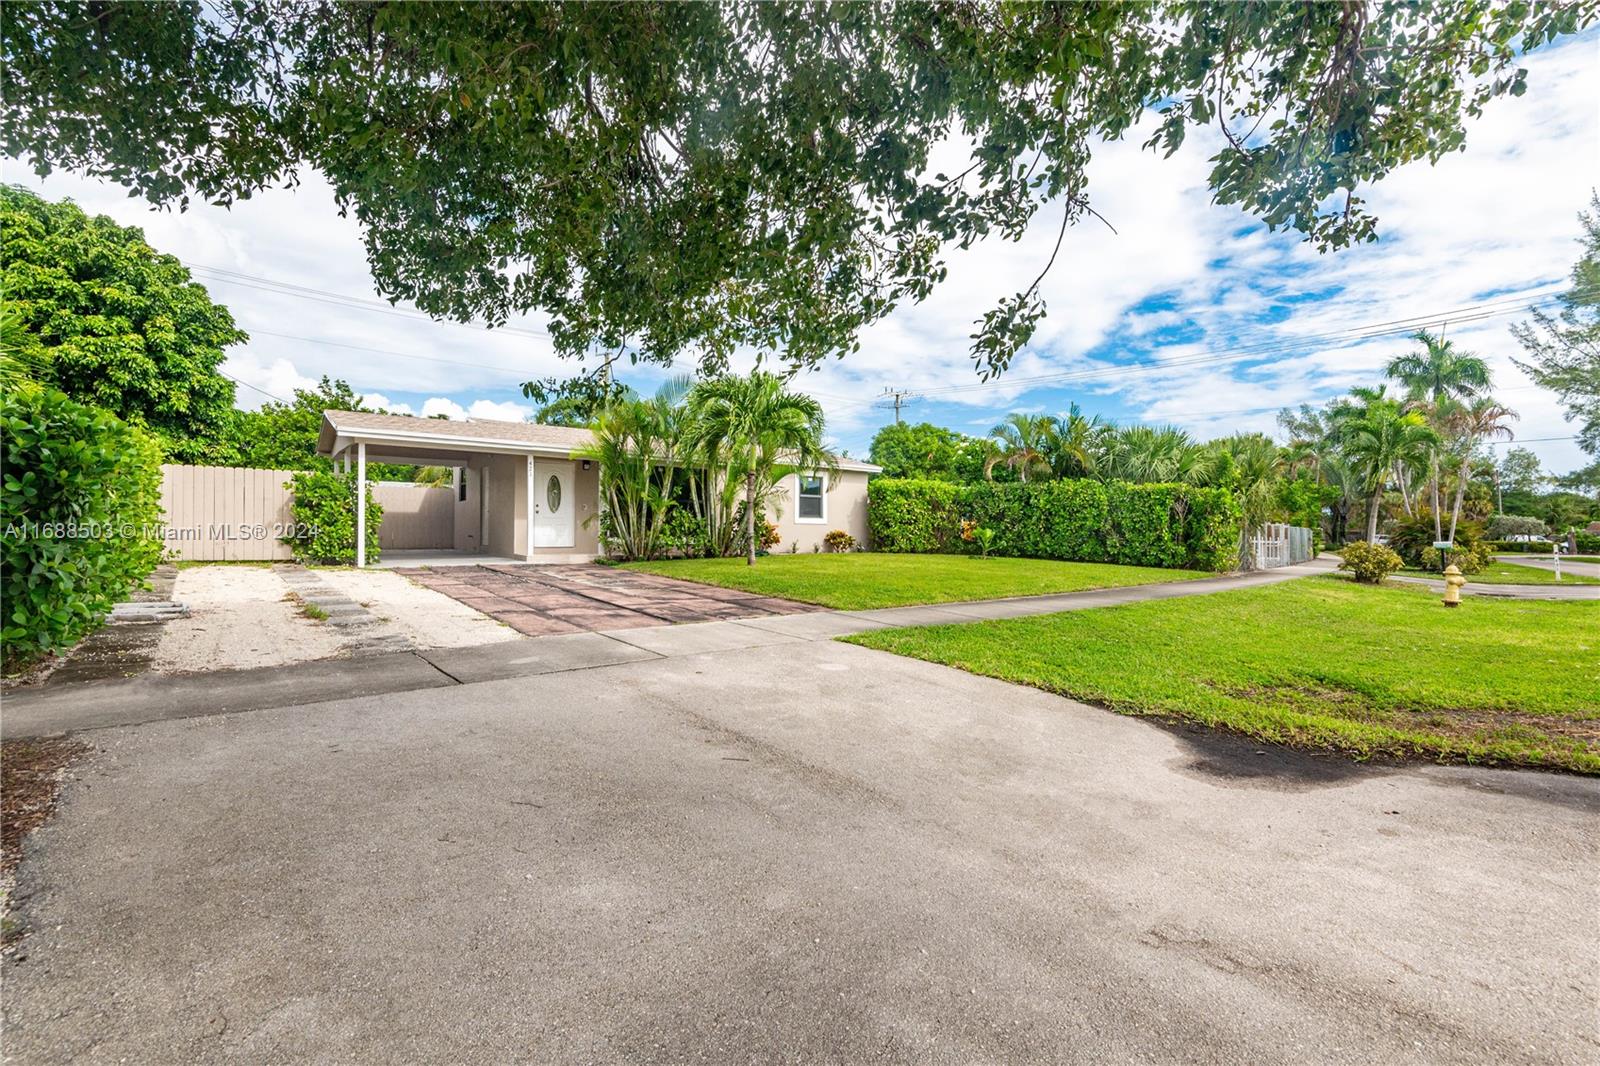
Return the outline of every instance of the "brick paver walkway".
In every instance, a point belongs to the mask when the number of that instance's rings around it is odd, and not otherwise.
[[[395,568],[397,573],[474,608],[529,636],[536,636],[594,630],[608,630],[802,613],[821,610],[812,605],[597,565],[537,565],[491,564],[478,566]]]

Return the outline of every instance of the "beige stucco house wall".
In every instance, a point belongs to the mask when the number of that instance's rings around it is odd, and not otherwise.
[[[801,475],[787,474],[778,485],[774,503],[774,518],[781,540],[773,552],[786,552],[796,545],[799,552],[806,553],[821,549],[823,539],[830,530],[840,529],[854,537],[859,548],[867,548],[870,537],[868,522],[867,482],[872,469],[865,464],[852,464],[847,468],[842,467],[831,484],[823,476],[822,517],[800,517]]]
[[[453,551],[463,554],[529,561],[572,562],[599,556],[599,465],[574,456],[593,440],[586,429],[475,419],[455,421],[333,410],[324,412],[318,452],[358,470],[361,461],[450,466],[454,469]],[[822,491],[802,495],[801,477],[791,474],[781,481],[773,504],[784,550],[812,551],[831,529],[845,529],[864,547],[868,541],[866,480],[878,467],[846,460],[833,480],[822,478]],[[806,479],[807,488],[817,489],[815,479]],[[391,557],[404,547],[385,548]],[[803,512],[821,510],[818,518]],[[530,538],[530,522],[538,535]]]

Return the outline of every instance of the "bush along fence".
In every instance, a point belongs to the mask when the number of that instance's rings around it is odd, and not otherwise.
[[[99,623],[111,608],[156,566],[162,554],[160,448],[154,437],[102,410],[76,402],[63,393],[32,383],[9,383],[0,402],[0,422],[4,443],[4,473],[0,512],[3,523],[3,618],[0,630],[7,666],[17,666],[43,653],[67,648]]]
[[[293,521],[290,533],[282,539],[291,547],[295,559],[301,563],[354,565],[356,558],[356,474],[324,470],[296,472],[287,485],[292,494],[291,512]],[[371,481],[366,484],[366,560],[370,563],[379,559],[379,535],[383,511],[375,499]]]
[[[978,553],[980,540],[987,540],[986,554],[1218,571],[1237,568],[1242,519],[1240,509],[1229,490],[1168,484],[1136,484],[1082,480],[1056,480],[1034,484],[955,484],[946,482],[874,478],[869,485],[869,522],[877,551],[927,553]]]

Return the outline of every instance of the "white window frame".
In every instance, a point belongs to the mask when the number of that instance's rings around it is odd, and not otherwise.
[[[796,471],[794,475],[794,519],[797,524],[826,524],[828,520],[828,488],[826,475],[820,472],[805,474]],[[819,480],[820,485],[821,515],[817,517],[805,517],[800,514],[801,490],[801,477],[814,477]]]

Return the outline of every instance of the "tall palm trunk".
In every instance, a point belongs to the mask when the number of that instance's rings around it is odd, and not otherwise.
[[[1381,483],[1374,490],[1368,508],[1366,540],[1370,543],[1375,542],[1377,532],[1380,507],[1383,491],[1383,487]]]
[[[754,565],[756,561],[755,518],[756,494],[756,474],[752,471],[746,474],[746,495],[747,555],[747,565]]]
[[[1453,543],[1456,533],[1463,504],[1469,469],[1470,453],[1463,460],[1460,468],[1453,507],[1449,539]]]
[[[1440,473],[1437,452],[1430,455],[1430,486],[1434,528],[1436,540],[1442,539],[1442,522],[1440,492]]]

